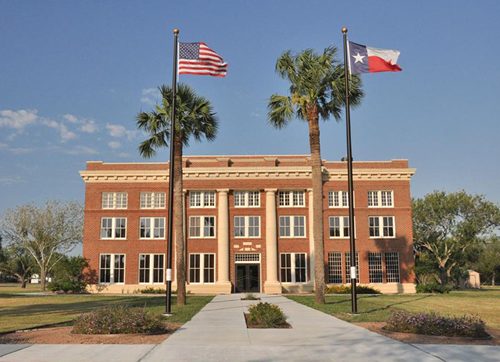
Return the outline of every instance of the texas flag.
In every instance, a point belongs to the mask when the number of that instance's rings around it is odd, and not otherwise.
[[[380,72],[396,72],[402,70],[397,63],[400,52],[396,50],[372,48],[349,41],[349,67],[352,74]]]

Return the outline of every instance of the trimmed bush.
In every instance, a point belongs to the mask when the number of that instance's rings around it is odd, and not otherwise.
[[[328,294],[350,294],[351,292],[351,287],[348,285],[333,285],[325,288],[325,293]],[[381,294],[381,292],[380,291],[370,287],[366,286],[357,285],[356,290],[357,294]]]
[[[416,285],[416,292],[419,293],[440,293],[438,294],[449,293],[452,289],[452,287],[448,285],[442,286],[441,284],[435,283],[430,283],[426,284],[420,284]]]
[[[478,316],[468,315],[460,317],[448,317],[433,313],[411,313],[404,311],[395,311],[390,316],[384,329],[391,331],[439,336],[453,336],[483,338],[489,336],[485,330],[485,324]]]
[[[265,302],[260,302],[260,303],[253,305],[249,307],[249,313],[247,317],[247,321],[249,325],[253,327],[270,328],[280,328],[287,327],[286,317],[281,309],[276,305]]]
[[[125,306],[116,305],[99,309],[89,313],[82,314],[75,320],[72,333],[81,334],[131,334],[135,333],[154,334],[165,332],[166,328],[161,315],[154,315],[141,308],[133,308]]]
[[[166,293],[165,289],[160,288],[148,287],[147,288],[141,289],[140,292],[142,294],[164,294]]]

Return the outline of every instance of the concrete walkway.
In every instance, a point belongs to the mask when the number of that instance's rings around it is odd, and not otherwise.
[[[288,322],[292,325],[292,329],[247,329],[243,314],[252,301],[241,301],[241,295],[216,296],[190,321],[160,345],[40,345],[26,346],[0,345],[0,361],[55,361],[103,361],[107,362],[150,361],[368,361],[500,361],[500,347],[493,346],[410,345],[390,339],[304,306],[281,296],[261,296],[262,301],[278,304],[288,317]]]

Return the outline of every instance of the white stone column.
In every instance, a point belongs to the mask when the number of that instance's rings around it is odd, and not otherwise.
[[[270,294],[277,294],[281,293],[281,285],[278,280],[277,269],[278,263],[277,240],[276,193],[278,189],[265,189],[266,195],[266,251],[266,280],[264,284],[264,292]]]
[[[314,286],[315,276],[315,256],[314,233],[314,226],[313,197],[313,193],[312,189],[307,189],[309,195],[308,202],[308,215],[309,223],[308,221],[309,233],[309,260],[310,282]]]
[[[217,270],[217,292],[227,293],[231,293],[231,284],[229,280],[229,226],[228,203],[228,189],[218,189],[217,192],[218,196],[217,205],[218,210],[217,223]]]

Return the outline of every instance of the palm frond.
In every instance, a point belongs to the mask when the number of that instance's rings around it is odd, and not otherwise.
[[[280,129],[286,126],[287,124],[292,118],[294,114],[294,109],[291,97],[281,96],[282,95],[273,94],[270,98],[268,104],[268,117],[271,124],[273,127]]]

